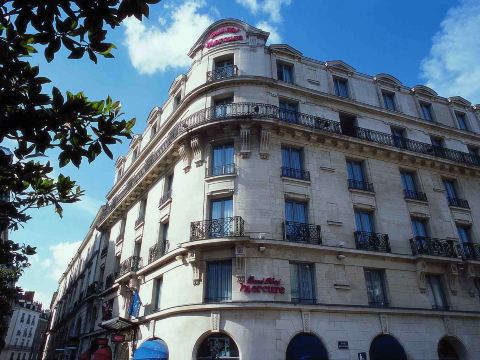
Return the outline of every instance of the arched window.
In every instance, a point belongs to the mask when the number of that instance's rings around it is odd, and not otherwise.
[[[372,342],[370,346],[369,355],[370,360],[407,360],[406,354],[401,344],[393,336],[389,335],[378,335]]]
[[[213,334],[205,338],[201,344],[198,351],[197,356],[197,360],[210,360],[223,359],[223,358],[231,360],[240,359],[239,354],[238,348],[233,339],[227,335],[223,334]]]
[[[326,349],[322,342],[319,338],[314,335],[305,333],[302,333],[295,336],[290,342],[287,348],[286,356],[286,360],[328,360],[328,354]]]
[[[462,360],[467,359],[467,353],[465,348],[461,342],[454,337],[446,336],[441,339],[438,344],[438,350],[437,348],[439,360]]]

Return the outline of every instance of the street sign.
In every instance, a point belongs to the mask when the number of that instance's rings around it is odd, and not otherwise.
[[[362,352],[358,353],[358,360],[367,360],[367,353],[365,352]]]
[[[338,341],[338,349],[349,349],[348,341]]]

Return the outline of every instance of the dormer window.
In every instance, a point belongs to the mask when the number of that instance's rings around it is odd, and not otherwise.
[[[179,93],[175,96],[173,104],[173,110],[175,110],[179,107],[181,100],[181,93]]]
[[[132,158],[132,162],[133,162],[138,158],[139,152],[139,146],[136,146],[133,151]]]
[[[427,121],[432,122],[434,121],[432,109],[432,105],[430,103],[420,102],[420,107],[423,119]]]
[[[384,101],[384,105],[387,110],[396,111],[395,97],[394,93],[385,91],[382,91],[383,101]]]
[[[281,81],[293,84],[293,65],[291,64],[286,63],[278,61],[277,62],[277,79]]]
[[[455,112],[455,116],[457,120],[458,126],[458,128],[462,130],[469,131],[468,122],[467,124],[466,114],[464,113],[459,112]]]
[[[155,122],[152,126],[151,131],[152,137],[155,136],[158,131],[158,124],[156,123]]]
[[[348,84],[348,80],[343,78],[335,77],[333,79],[335,94],[335,95],[348,98],[349,97]]]

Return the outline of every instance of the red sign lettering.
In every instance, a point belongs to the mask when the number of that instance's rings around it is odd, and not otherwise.
[[[269,278],[256,279],[254,276],[250,276],[245,283],[241,283],[240,292],[251,293],[259,293],[280,294],[285,294],[285,289],[281,284],[281,280],[273,277]]]
[[[210,48],[221,44],[230,42],[243,40],[243,35],[237,35],[227,36],[222,38],[216,39],[212,39],[218,36],[224,34],[229,34],[227,33],[234,34],[240,32],[240,28],[232,26],[226,26],[218,29],[212,32],[208,37],[209,40],[205,43],[205,47]]]

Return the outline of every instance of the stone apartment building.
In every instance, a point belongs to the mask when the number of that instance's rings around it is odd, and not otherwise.
[[[117,160],[114,184],[80,248],[61,279],[53,303],[45,359],[74,359],[94,352],[115,359],[146,359],[145,354],[155,352],[158,359],[272,359],[388,360],[480,359],[480,153],[480,105],[473,105],[460,96],[445,98],[426,86],[408,87],[389,74],[364,75],[342,61],[317,61],[286,45],[265,45],[269,34],[233,18],[213,23],[190,49],[191,68],[172,82],[166,102],[150,112],[144,133],[132,139],[129,152]]]
[[[39,352],[39,348],[36,344],[41,343],[43,340],[48,320],[48,310],[42,310],[42,305],[34,300],[34,291],[26,291],[19,295],[12,312],[7,333],[5,339],[5,346],[0,353],[0,360],[29,360],[40,359]]]

